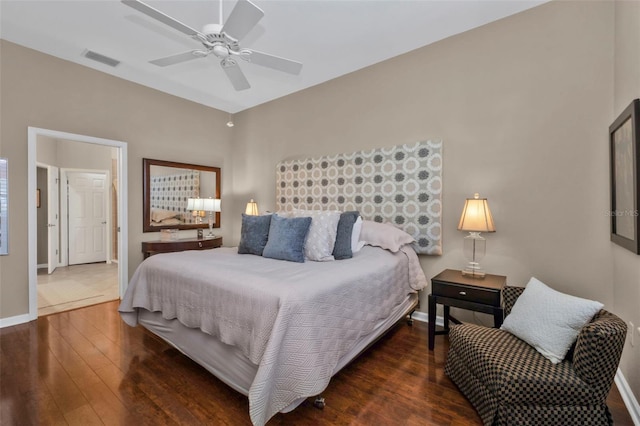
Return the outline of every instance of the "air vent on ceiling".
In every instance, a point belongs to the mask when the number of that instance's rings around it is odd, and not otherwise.
[[[83,52],[83,56],[87,58],[104,64],[113,67],[115,67],[121,63],[117,60],[98,53],[87,49]]]

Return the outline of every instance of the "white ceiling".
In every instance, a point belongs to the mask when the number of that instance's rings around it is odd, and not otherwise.
[[[252,87],[239,93],[233,89],[215,57],[203,58],[163,68],[152,65],[147,61],[198,48],[202,45],[187,36],[115,0],[54,1],[0,0],[0,35],[3,39],[125,79],[231,113],[235,113],[374,64],[445,38],[538,5],[547,0],[295,0],[251,0],[265,12],[264,19],[240,42],[242,46],[298,61],[304,64],[300,76],[294,76],[244,62],[240,64]],[[219,0],[182,0],[166,1],[148,0],[149,5],[198,30],[205,24],[219,22]],[[86,48],[121,61],[119,66],[112,68],[81,56]],[[224,0],[223,15],[227,17],[236,2]]]

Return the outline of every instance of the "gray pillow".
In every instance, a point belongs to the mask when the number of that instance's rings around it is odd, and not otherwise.
[[[354,224],[359,216],[359,211],[348,211],[342,213],[338,224],[336,240],[332,254],[336,260],[340,260],[352,258],[353,255],[352,250],[352,233]]]
[[[304,244],[312,221],[311,217],[285,218],[274,214],[271,219],[268,240],[263,252],[263,257],[271,258],[296,262],[304,263]]]
[[[242,215],[241,239],[238,247],[238,254],[247,254],[262,255],[268,239],[271,220],[271,215],[255,216],[243,214]]]

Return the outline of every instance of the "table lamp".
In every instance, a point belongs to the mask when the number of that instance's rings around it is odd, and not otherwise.
[[[209,213],[208,223],[209,227],[209,234],[205,238],[209,239],[217,237],[213,233],[214,216],[214,212],[221,212],[221,200],[219,199],[208,198],[203,200],[203,206],[202,210]]]
[[[461,274],[477,278],[484,278],[485,274],[479,263],[485,255],[486,247],[486,240],[479,234],[482,232],[495,232],[495,227],[489,206],[486,198],[480,198],[479,194],[475,193],[473,198],[467,198],[463,210],[457,230],[468,231],[469,235],[464,238],[464,246],[463,251],[466,257],[469,262]]]
[[[245,212],[246,215],[259,215],[258,207],[257,202],[255,202],[252,198],[247,204]]]

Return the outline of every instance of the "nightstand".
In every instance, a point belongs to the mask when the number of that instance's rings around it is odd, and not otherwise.
[[[214,237],[216,238],[204,239],[191,238],[168,241],[159,240],[142,242],[142,250],[145,259],[153,254],[175,252],[190,250],[202,250],[216,248],[222,246],[222,237]]]
[[[464,275],[458,270],[448,269],[432,278],[432,293],[428,296],[429,308],[428,316],[429,320],[428,326],[429,334],[429,349],[433,351],[436,334],[447,334],[449,330],[449,321],[459,324],[458,320],[450,316],[449,312],[451,306],[483,313],[492,314],[494,318],[494,327],[499,328],[503,323],[502,291],[507,282],[505,276],[487,274],[483,279],[472,278]],[[436,304],[444,304],[444,331],[435,332]]]

